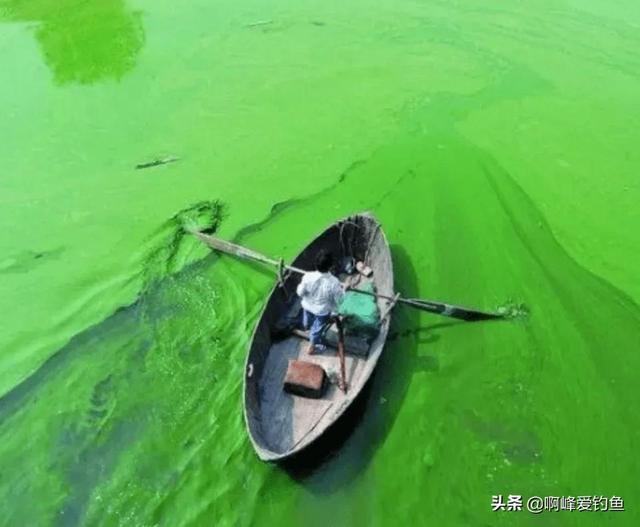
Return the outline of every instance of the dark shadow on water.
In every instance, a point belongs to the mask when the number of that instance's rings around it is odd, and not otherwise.
[[[39,45],[45,62],[52,72],[57,85],[70,83],[91,84],[105,79],[119,80],[134,67],[137,57],[145,41],[141,13],[127,8],[125,0],[93,0],[82,2],[71,0],[50,1],[46,0],[9,0],[0,6],[0,21],[36,23],[35,37]]]

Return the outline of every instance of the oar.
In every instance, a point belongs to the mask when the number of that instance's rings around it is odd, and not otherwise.
[[[431,300],[395,297],[350,288],[351,291],[376,297],[403,304],[427,312],[455,318],[467,321],[476,321],[505,318],[504,314],[491,312],[487,312],[474,309]],[[217,250],[244,259],[260,262],[303,275],[306,271],[292,266],[283,264],[281,260],[273,259],[247,248],[198,231],[191,231],[195,236],[207,245]]]

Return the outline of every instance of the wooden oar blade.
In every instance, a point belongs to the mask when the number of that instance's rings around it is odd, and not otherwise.
[[[202,233],[198,231],[193,231],[194,235],[208,246],[218,251],[233,255],[243,259],[258,261],[277,266],[278,262],[252,250],[207,234]]]
[[[495,313],[490,313],[478,311],[463,309],[456,308],[451,312],[450,312],[449,316],[470,322],[497,319],[503,318],[502,315]]]
[[[502,314],[486,312],[454,305],[417,299],[406,299],[404,303],[428,312],[471,322],[503,318]]]

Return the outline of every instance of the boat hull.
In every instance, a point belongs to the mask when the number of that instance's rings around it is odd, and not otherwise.
[[[346,394],[332,385],[321,399],[309,399],[285,393],[281,388],[288,361],[294,359],[316,362],[329,371],[337,366],[336,353],[330,349],[323,354],[305,355],[306,341],[294,335],[283,337],[278,334],[278,327],[285,313],[291,310],[300,276],[292,273],[273,288],[256,325],[247,356],[244,373],[244,414],[247,431],[256,452],[262,460],[283,462],[288,459],[298,458],[332,428],[356,400],[370,378],[383,351],[390,325],[391,305],[387,300],[377,300],[382,319],[379,333],[372,342],[366,357],[347,354],[346,363],[348,390]],[[306,270],[312,270],[315,256],[321,249],[330,250],[339,260],[347,256],[365,262],[374,272],[370,278],[358,277],[363,280],[373,282],[378,293],[393,297],[393,268],[389,247],[381,226],[372,214],[360,213],[336,222],[322,232],[296,257],[292,266]]]

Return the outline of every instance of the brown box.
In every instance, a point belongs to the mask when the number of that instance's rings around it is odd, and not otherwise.
[[[286,374],[284,380],[284,390],[289,393],[305,397],[314,398],[319,398],[323,395],[327,380],[326,373],[321,366],[308,362],[296,360],[289,360]]]

